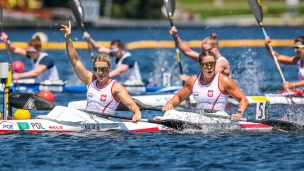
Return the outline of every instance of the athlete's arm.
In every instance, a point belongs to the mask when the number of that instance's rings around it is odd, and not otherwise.
[[[184,86],[175,94],[172,99],[168,101],[162,109],[163,112],[166,112],[167,110],[171,110],[175,107],[177,106],[189,97],[192,93],[192,86],[194,83],[197,77],[197,75],[194,75],[189,78]]]
[[[229,77],[222,74],[220,76],[220,90],[224,92],[228,95],[228,94],[234,98],[235,100],[239,102],[239,106],[238,111],[240,111],[243,113],[245,113],[247,109],[248,104],[248,100],[244,94],[239,87],[238,87],[233,79]]]
[[[191,49],[190,48],[187,44],[183,42],[181,38],[178,36],[178,32],[175,26],[171,26],[173,27],[171,28],[170,33],[174,35],[177,41],[179,47],[183,54],[192,59],[198,62],[198,59],[199,53],[196,52]]]
[[[216,62],[216,66],[215,71],[218,72],[222,73],[227,76],[229,76],[230,72],[230,67],[228,62],[224,60],[223,60]]]
[[[296,65],[297,61],[301,58],[299,57],[293,56],[289,57],[291,56],[282,55],[277,52],[273,50],[273,52],[278,61],[279,62],[286,65]],[[265,47],[267,51],[269,56],[272,58],[273,58],[273,56],[271,51],[269,47],[268,48],[268,43],[272,42],[271,41],[270,37],[268,35],[265,39]]]
[[[93,73],[87,70],[84,66],[80,60],[78,55],[73,45],[71,38],[71,24],[69,20],[69,26],[62,25],[62,27],[60,30],[64,33],[65,33],[66,44],[66,48],[67,54],[76,74],[80,80],[86,84],[86,85],[90,83],[92,79],[93,75]]]
[[[134,122],[140,121],[141,119],[141,112],[139,108],[136,104],[132,98],[129,94],[126,88],[119,83],[117,82],[116,81],[113,87],[112,93],[114,94],[115,98],[120,100],[128,107],[130,111],[134,114],[132,120]]]

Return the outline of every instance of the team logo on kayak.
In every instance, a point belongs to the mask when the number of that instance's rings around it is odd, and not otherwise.
[[[209,97],[213,97],[213,90],[208,90],[207,95]]]
[[[36,110],[36,107],[34,103],[36,101],[34,99],[30,97],[25,104],[23,108],[24,109],[29,109]]]
[[[107,97],[107,96],[108,95],[102,94],[100,98],[100,101],[105,102]]]

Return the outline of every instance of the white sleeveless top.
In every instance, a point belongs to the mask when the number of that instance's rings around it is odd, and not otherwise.
[[[121,82],[124,82],[128,80],[133,81],[133,80],[136,81],[141,81],[141,76],[137,61],[136,60],[134,65],[133,68],[130,68],[125,72],[121,74],[120,73]],[[116,67],[120,66],[122,63],[123,59],[127,58],[128,57],[132,55],[128,52],[126,52],[119,60],[117,64],[116,63]]]
[[[304,68],[301,67],[302,59],[301,57],[301,59],[297,61],[298,76],[299,81],[304,80]]]
[[[112,93],[112,88],[115,83],[115,81],[113,80],[108,84],[101,89],[100,90],[97,86],[97,79],[95,80],[93,80],[89,85],[87,92],[87,101],[86,110],[91,111],[102,113],[113,114],[115,114],[115,111],[119,103],[119,101],[117,101]]]
[[[47,69],[38,76],[37,75],[37,79],[40,81],[51,80],[59,80],[58,70],[57,69],[56,65],[54,64],[52,68],[48,69]],[[39,65],[39,61],[45,57],[46,56],[48,56],[48,54],[44,52],[42,53],[41,54],[36,62],[35,63],[33,59],[31,59],[32,67],[34,69]]]
[[[198,76],[194,83],[192,90],[192,94],[195,101],[197,102],[196,109],[205,109],[220,110],[224,110],[228,99],[228,95],[225,95],[219,88],[219,77],[221,73],[218,72],[212,81],[208,84],[202,84],[200,83],[201,77],[201,72]]]
[[[225,57],[222,56],[220,57],[215,61],[218,62],[222,60],[225,60],[228,64],[229,65],[230,65],[229,62]],[[232,76],[231,72],[232,73],[230,68],[230,72],[228,76],[231,77]]]

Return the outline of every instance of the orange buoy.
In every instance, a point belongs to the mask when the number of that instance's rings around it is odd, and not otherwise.
[[[43,90],[39,92],[38,95],[38,96],[43,97],[50,101],[50,102],[54,102],[54,97],[53,93],[48,90]]]
[[[20,61],[16,61],[12,63],[12,66],[15,72],[23,72],[24,70],[24,66],[23,62]]]
[[[19,120],[30,119],[31,117],[31,115],[29,111],[27,110],[21,109],[17,109],[14,114],[14,118],[15,120]]]

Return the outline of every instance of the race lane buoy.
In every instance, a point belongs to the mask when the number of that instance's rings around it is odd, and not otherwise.
[[[14,118],[15,120],[19,120],[30,119],[31,117],[31,115],[29,111],[27,110],[21,109],[17,109],[14,114]]]
[[[15,72],[23,72],[24,70],[24,66],[23,62],[19,61],[14,61],[12,64],[12,66]]]
[[[39,92],[38,95],[38,96],[43,97],[51,102],[54,102],[54,97],[53,93],[47,90],[43,90]]]

